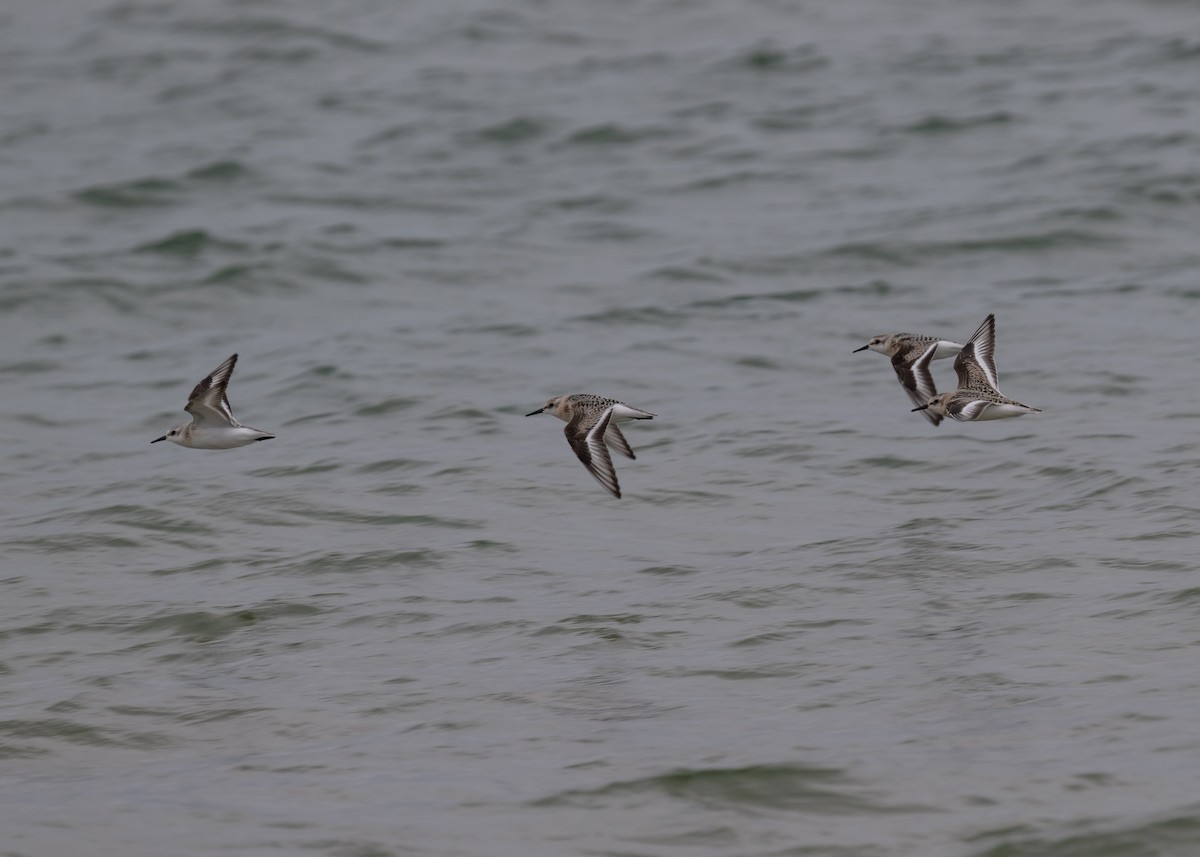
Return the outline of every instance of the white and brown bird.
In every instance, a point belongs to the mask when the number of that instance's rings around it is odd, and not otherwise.
[[[234,417],[226,393],[226,389],[238,358],[236,352],[226,360],[215,370],[196,385],[189,396],[185,409],[193,418],[191,422],[181,424],[171,429],[165,435],[150,442],[170,441],[185,447],[199,449],[228,449],[244,446],[255,442],[275,438],[273,434],[240,424]]]
[[[1025,405],[1001,394],[998,389],[998,377],[995,365],[995,315],[990,313],[957,356],[954,365],[958,380],[957,390],[931,396],[928,401],[913,410],[948,417],[957,421],[984,421],[1018,417],[1032,413],[1041,413],[1040,409]],[[913,370],[928,372],[929,355],[922,355]]]
[[[567,422],[564,432],[571,447],[584,466],[606,490],[620,499],[621,493],[609,451],[610,446],[631,459],[637,457],[616,424],[627,420],[652,419],[656,415],[633,407],[614,399],[588,394],[571,394],[551,398],[540,408],[525,415],[530,416],[542,413],[549,413]]]
[[[873,337],[867,344],[857,349],[853,353],[870,350],[889,356],[899,382],[915,405],[924,405],[938,392],[928,367],[929,360],[945,358],[955,355],[963,348],[962,344],[932,336],[906,333],[896,333]],[[943,416],[923,409],[924,414],[935,427],[940,424]],[[921,363],[921,358],[927,355],[928,359]]]

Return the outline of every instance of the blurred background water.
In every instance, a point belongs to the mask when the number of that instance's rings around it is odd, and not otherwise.
[[[1196,429],[1194,330],[1200,318],[1200,43],[1195,4],[1147,0],[842,0],[324,0],[8,1],[0,12],[0,641],[0,819],[6,855],[320,854],[332,857],[545,855],[892,857],[1131,857],[1200,854]],[[995,311],[1002,390],[1045,411],[1016,421],[931,427],[910,405],[882,356],[850,353],[873,335],[911,329],[961,339]],[[611,395],[660,415],[626,429],[639,460],[615,460],[626,498],[609,498],[572,456],[557,420],[521,416],[563,391]],[[242,356],[229,393],[238,417],[279,439],[224,453],[148,444],[179,420],[190,387],[235,350]]]

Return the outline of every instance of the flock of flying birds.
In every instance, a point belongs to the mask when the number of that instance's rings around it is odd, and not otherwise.
[[[1041,411],[1009,398],[999,392],[995,359],[995,315],[990,313],[965,345],[925,335],[901,333],[878,336],[854,351],[872,350],[889,356],[900,383],[917,406],[912,411],[921,411],[937,427],[944,416],[962,422],[981,421],[1011,418]],[[938,394],[929,367],[932,360],[948,357],[957,353],[954,365],[958,380],[957,390]]]
[[[870,350],[889,356],[900,383],[919,410],[936,426],[946,417],[965,422],[1010,418],[1041,411],[1008,398],[999,392],[995,362],[995,319],[990,314],[965,345],[931,336],[903,333],[876,336],[857,351]],[[587,394],[554,396],[526,416],[548,413],[568,423],[563,431],[572,449],[591,475],[609,492],[620,499],[621,492],[609,451],[609,446],[633,460],[636,456],[618,426],[619,422],[652,418],[656,415],[610,398]],[[193,449],[231,449],[274,438],[274,434],[240,424],[235,418],[225,392],[238,358],[236,352],[193,388],[184,410],[192,416],[191,422],[178,425],[150,443],[168,441]],[[929,369],[930,361],[956,355],[954,366],[959,381],[956,391],[938,394]]]

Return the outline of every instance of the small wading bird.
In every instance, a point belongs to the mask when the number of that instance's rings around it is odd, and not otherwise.
[[[170,441],[185,447],[197,449],[228,449],[244,446],[255,442],[275,438],[273,434],[242,425],[234,418],[226,393],[226,388],[238,358],[236,352],[194,387],[184,410],[193,416],[192,422],[181,424],[171,429],[165,435],[150,442]]]
[[[571,447],[584,466],[606,490],[620,499],[621,493],[608,449],[609,445],[633,460],[636,456],[617,426],[618,422],[637,419],[650,419],[657,415],[633,407],[613,399],[587,394],[572,394],[551,398],[540,408],[529,413],[526,417],[547,412],[567,422],[564,432]]]
[[[912,410],[935,413],[959,421],[983,421],[1017,417],[1042,411],[1008,398],[999,392],[994,356],[995,346],[995,326],[994,313],[989,315],[956,357],[954,365],[958,380],[957,390],[932,396],[926,403]],[[927,372],[930,357],[927,353],[919,359],[914,371]]]
[[[928,367],[928,360],[921,364],[920,359],[928,353],[930,360],[953,356],[963,348],[961,344],[931,336],[905,333],[875,336],[865,345],[857,349],[853,353],[870,350],[883,354],[891,358],[892,365],[900,383],[914,404],[925,406],[937,391]],[[942,421],[942,415],[924,409],[922,413],[936,426]]]

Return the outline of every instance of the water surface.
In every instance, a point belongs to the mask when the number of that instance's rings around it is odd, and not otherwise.
[[[1197,650],[1195,324],[1200,307],[1199,51],[1191,6],[1156,2],[593,2],[185,2],[94,4],[16,0],[0,25],[0,406],[3,558],[0,580],[0,814],[9,855],[171,854],[474,855],[801,855],[819,857],[1131,857],[1194,854],[1200,834]],[[965,336],[995,311],[1002,389],[1045,413],[1017,420],[933,428],[911,408],[880,355],[850,353],[874,334],[906,330]],[[558,392],[610,394],[660,415],[626,430],[639,459],[616,461],[625,499],[607,497],[573,458],[556,420],[521,416]],[[234,350],[242,356],[229,393],[238,417],[279,439],[226,453],[148,444],[179,420],[190,387]]]

